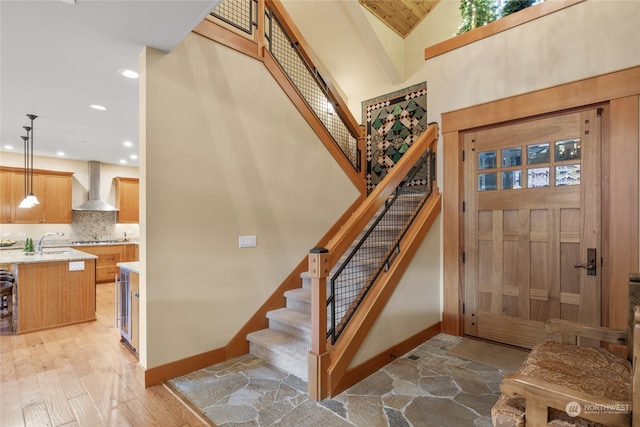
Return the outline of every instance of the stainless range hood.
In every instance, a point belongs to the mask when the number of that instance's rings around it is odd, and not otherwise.
[[[100,199],[100,162],[96,161],[89,161],[89,177],[90,181],[89,188],[89,200],[74,208],[72,210],[81,211],[106,211],[115,212],[119,210]]]

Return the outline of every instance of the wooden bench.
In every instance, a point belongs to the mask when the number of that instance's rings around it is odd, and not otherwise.
[[[635,373],[636,360],[640,355],[640,308],[636,296],[640,287],[640,274],[630,274],[630,320],[628,330],[616,330],[560,320],[550,320],[544,325],[548,334],[562,335],[562,342],[546,341],[536,346],[516,373],[506,375],[500,386],[502,394],[492,409],[492,419],[494,426],[504,427],[577,426],[593,427],[600,426],[632,426],[632,412],[640,413],[640,397],[633,399],[633,391],[640,392],[640,374]],[[603,342],[627,346],[627,359],[618,353],[599,346],[579,345],[585,341],[592,343]],[[640,414],[633,423],[634,427],[640,426]]]

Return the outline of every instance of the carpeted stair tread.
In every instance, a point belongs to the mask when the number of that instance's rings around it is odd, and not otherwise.
[[[307,367],[308,359],[308,355],[311,348],[311,343],[297,339],[289,334],[270,329],[258,330],[247,335],[247,339],[250,343],[250,352],[256,356],[266,360],[273,365],[293,374],[306,381],[308,377]]]
[[[269,320],[269,328],[275,330],[289,334],[299,339],[310,342],[311,338],[311,317],[310,313],[306,313],[286,308],[282,308],[267,312],[267,317]]]
[[[285,298],[289,298],[298,300],[309,303],[311,302],[311,290],[304,288],[298,288],[290,290],[285,292]]]

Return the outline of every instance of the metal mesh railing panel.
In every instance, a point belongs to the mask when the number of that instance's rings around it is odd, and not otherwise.
[[[341,260],[332,272],[330,281],[331,287],[327,305],[329,322],[327,336],[335,342],[355,312],[357,308],[381,272],[389,268],[401,249],[402,238],[432,191],[434,172],[434,154],[428,151],[408,174],[387,202],[381,209]]]
[[[252,35],[254,26],[253,17],[256,16],[255,12],[256,4],[255,0],[223,0],[210,14],[210,15],[227,23],[240,30]]]
[[[343,121],[330,105],[330,100],[327,95],[327,89],[325,84],[310,65],[306,61],[276,18],[272,15],[267,15],[270,25],[266,38],[269,42],[269,50],[289,79],[317,117],[355,169],[359,168],[357,141],[350,133]]]

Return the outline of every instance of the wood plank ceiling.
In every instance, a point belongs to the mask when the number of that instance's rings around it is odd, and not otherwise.
[[[404,39],[411,31],[414,27],[418,25],[427,14],[438,4],[440,0],[358,0],[360,4]]]

